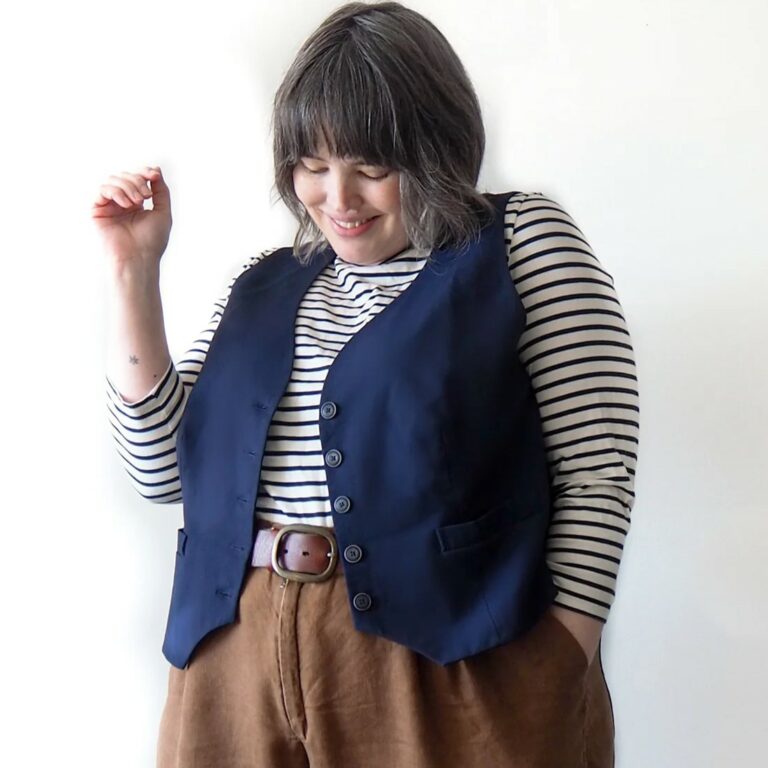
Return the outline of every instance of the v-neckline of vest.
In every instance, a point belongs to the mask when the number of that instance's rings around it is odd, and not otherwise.
[[[431,249],[427,255],[426,262],[405,290],[373,317],[348,340],[338,352],[329,367],[323,384],[321,397],[324,398],[325,388],[340,357],[347,355],[349,348],[360,344],[360,335],[371,334],[384,320],[380,319],[385,316],[392,317],[393,307],[398,306],[402,309],[404,299],[406,304],[413,300],[414,289],[420,288],[425,279],[424,274],[429,271],[431,266],[443,264],[447,261],[454,261],[458,256],[456,247],[444,246]],[[486,227],[496,229],[504,227],[504,207],[499,205],[499,200],[508,199],[509,195],[496,195],[492,197],[497,207],[497,216]],[[321,270],[334,262],[338,257],[334,250],[329,245],[325,253],[325,263]],[[418,295],[418,289],[414,292]]]
[[[380,311],[375,315],[346,342],[333,359],[327,371],[321,392],[325,393],[325,388],[334,371],[340,358],[347,356],[350,348],[361,343],[361,336],[370,335],[383,322],[387,322],[386,317],[392,317],[393,307],[403,307],[403,300],[407,303],[413,300],[414,289],[418,288],[424,280],[424,275],[433,264],[442,262],[453,249],[434,249],[428,252],[425,263],[408,286]],[[326,266],[333,263],[336,255],[331,249],[331,258],[326,262]],[[321,398],[326,397],[322,393]]]

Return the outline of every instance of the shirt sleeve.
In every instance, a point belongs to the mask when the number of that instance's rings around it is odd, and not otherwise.
[[[172,361],[157,384],[139,401],[130,404],[124,400],[110,379],[106,376],[106,395],[110,428],[120,460],[135,490],[146,499],[155,503],[174,503],[182,500],[176,453],[176,434],[187,400],[203,366],[209,346],[219,324],[235,282],[245,272],[271,253],[274,249],[256,255],[243,265],[229,282],[221,298],[217,299],[210,319],[198,337],[180,361]]]
[[[582,232],[558,203],[539,193],[512,195],[506,209],[505,228],[510,275],[526,312],[526,326],[518,345],[519,355],[528,372],[539,407],[553,495],[553,512],[547,540],[547,562],[557,589],[556,604],[605,621],[614,599],[617,575],[634,501],[634,482],[638,448],[639,402],[633,347],[611,276],[596,258]]]

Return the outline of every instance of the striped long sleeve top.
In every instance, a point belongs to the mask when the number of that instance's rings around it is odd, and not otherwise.
[[[633,348],[613,281],[570,216],[554,200],[537,193],[517,193],[510,197],[504,217],[509,273],[526,312],[526,325],[518,344],[518,355],[528,371],[540,411],[554,504],[545,554],[557,589],[555,603],[605,621],[614,599],[617,575],[634,500],[634,479],[637,456],[639,404]],[[333,527],[319,432],[319,404],[325,376],[340,349],[361,328],[407,288],[427,261],[428,253],[411,248],[382,263],[358,266],[336,258],[319,274],[302,299],[296,319],[293,371],[269,428],[260,473],[255,515],[262,520],[281,523],[299,522]],[[216,301],[210,321],[182,359],[172,362],[152,390],[138,402],[127,403],[107,376],[106,394],[111,430],[122,463],[138,493],[154,503],[174,503],[182,500],[174,437],[189,395],[195,384],[236,278],[270,253],[266,251],[251,258],[230,281],[224,296]]]

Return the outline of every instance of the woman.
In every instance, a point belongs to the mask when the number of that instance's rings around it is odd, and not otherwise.
[[[484,149],[483,127],[475,93],[451,46],[428,20],[396,3],[351,4],[333,13],[303,45],[278,91],[273,112],[276,188],[300,224],[294,245],[257,255],[237,274],[186,359],[173,364],[165,340],[157,275],[171,225],[169,190],[158,167],[110,176],[92,210],[114,269],[109,380],[110,415],[119,452],[137,490],[155,503],[184,502],[164,654],[172,664],[158,745],[158,766],[308,766],[458,766],[610,766],[613,761],[613,718],[599,654],[600,631],[607,617],[632,504],[638,423],[633,351],[612,281],[565,210],[538,192],[483,195],[475,189]]]

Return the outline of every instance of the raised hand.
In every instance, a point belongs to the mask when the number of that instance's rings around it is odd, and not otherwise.
[[[134,173],[125,172],[109,176],[106,182],[100,186],[91,210],[92,219],[102,240],[105,251],[116,271],[120,272],[126,267],[142,269],[157,269],[168,242],[172,221],[169,189],[159,167],[146,166]],[[153,208],[145,210],[143,206],[145,200],[151,199]]]

